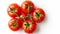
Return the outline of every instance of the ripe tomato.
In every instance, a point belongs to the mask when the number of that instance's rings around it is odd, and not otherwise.
[[[38,22],[38,23],[43,21],[45,17],[45,11],[44,13],[43,9],[39,8],[36,8],[34,12],[32,13],[33,19],[32,17],[33,21]]]
[[[13,18],[9,21],[8,25],[9,27],[12,31],[16,31],[19,30],[20,26],[21,26],[21,24],[19,20],[15,18]]]
[[[8,15],[12,17],[16,17],[20,15],[21,11],[21,8],[18,4],[14,3],[12,4],[10,4],[7,10],[8,11]]]
[[[26,13],[26,14],[30,13],[34,11],[34,4],[30,1],[24,1],[21,6],[22,8],[22,12]]]
[[[28,33],[33,33],[35,31],[36,27],[36,22],[35,24],[32,20],[28,19],[27,20],[23,22],[22,27],[23,30]]]

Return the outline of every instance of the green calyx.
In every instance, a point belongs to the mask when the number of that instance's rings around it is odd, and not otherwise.
[[[10,10],[14,13],[15,13],[15,9],[14,8],[10,8]]]
[[[36,17],[39,18],[40,17],[40,13],[36,13]]]
[[[25,25],[27,30],[28,27],[30,27],[30,25],[27,21]]]
[[[14,27],[16,27],[16,21],[14,21],[13,26]]]
[[[20,16],[14,11],[18,9],[16,8],[17,9],[12,8],[9,9],[13,12],[11,13],[15,13],[17,17],[21,18],[20,17]]]

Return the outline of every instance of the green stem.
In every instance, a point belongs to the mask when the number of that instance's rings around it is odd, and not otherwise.
[[[30,8],[31,8],[28,4],[28,13],[30,13]]]
[[[30,20],[32,17],[30,14],[30,10],[31,6],[29,4],[28,6],[28,16],[27,16]]]

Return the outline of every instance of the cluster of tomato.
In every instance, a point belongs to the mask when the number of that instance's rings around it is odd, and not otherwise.
[[[37,24],[35,23],[39,23],[43,21],[45,17],[45,13],[43,9],[39,8],[35,8],[34,4],[30,1],[24,1],[21,6],[21,7],[17,4],[16,3],[10,4],[7,10],[9,16],[13,18],[9,21],[8,25],[9,27],[12,31],[16,31],[20,29],[21,27],[25,32],[29,33],[33,33],[36,29]]]

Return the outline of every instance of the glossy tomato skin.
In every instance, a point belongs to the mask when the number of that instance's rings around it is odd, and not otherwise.
[[[33,18],[32,16],[33,21],[39,23],[43,21],[45,17],[45,13],[43,9],[39,8],[36,8],[32,14]]]
[[[9,22],[8,24],[9,28],[13,31],[15,31],[19,30],[21,26],[21,22],[17,19],[16,18],[12,18]]]
[[[28,19],[27,20],[23,22],[22,27],[23,30],[27,33],[33,33],[36,29],[36,22],[35,24],[32,20]]]
[[[34,10],[34,4],[30,1],[24,1],[21,6],[22,8],[22,12],[26,13],[24,14],[32,13]]]
[[[21,13],[21,8],[18,4],[14,3],[12,4],[10,4],[7,10],[9,16],[12,17],[16,17],[20,15]]]

